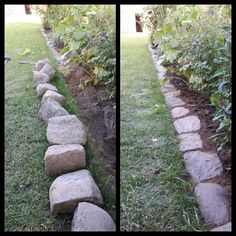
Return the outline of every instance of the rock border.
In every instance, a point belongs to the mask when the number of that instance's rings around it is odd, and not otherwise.
[[[86,161],[86,157],[84,149],[87,139],[85,130],[80,120],[75,115],[71,115],[63,107],[65,99],[63,95],[59,94],[57,88],[49,83],[55,72],[47,58],[42,60],[38,61],[33,72],[33,84],[36,89],[37,96],[41,99],[38,119],[47,124],[47,138],[49,145],[54,145],[48,147],[44,157],[45,167],[45,171],[48,176],[58,176],[53,182],[49,190],[49,194],[51,213],[54,214],[73,213],[74,215],[71,230],[76,232],[74,225],[77,225],[76,229],[86,229],[99,232],[101,228],[98,224],[91,228],[89,222],[93,220],[99,209],[99,213],[107,216],[98,220],[103,223],[102,231],[115,231],[116,226],[110,215],[103,209],[95,206],[97,205],[100,207],[103,205],[103,199],[99,189],[96,184],[89,170],[85,169]],[[86,206],[90,207],[85,221],[81,221],[81,217],[74,216],[79,213],[77,209],[80,203],[90,203],[84,205],[86,211]],[[88,226],[84,225],[84,222],[87,222]],[[56,62],[59,64],[58,57]],[[55,52],[52,54],[55,56]]]
[[[187,104],[180,98],[180,91],[177,91],[174,85],[170,84],[169,81],[162,83],[165,77],[166,69],[162,66],[155,48],[154,50],[150,44],[149,48],[153,62],[157,71],[157,75],[161,86],[161,90],[165,98],[167,106],[168,106],[171,112],[173,122],[179,141],[179,149],[182,154],[186,169],[193,181],[195,190],[195,194],[200,210],[202,216],[206,224],[211,229],[207,231],[232,231],[229,206],[224,189],[218,184],[212,183],[207,180],[220,175],[223,171],[222,164],[218,157],[217,153],[202,152],[202,141],[198,131],[201,125],[198,116],[188,115],[189,111]]]

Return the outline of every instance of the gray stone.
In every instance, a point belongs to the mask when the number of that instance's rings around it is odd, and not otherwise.
[[[181,99],[177,97],[176,96],[180,95],[180,91],[178,90],[179,91],[164,93],[164,94],[167,105],[171,108],[179,106],[185,105],[185,102]]]
[[[38,114],[38,118],[48,124],[49,118],[57,116],[65,116],[70,114],[58,103],[50,98],[48,98],[41,106]]]
[[[163,85],[161,89],[161,90],[163,93],[174,92],[177,90],[175,88],[172,84],[168,83],[164,85]]]
[[[207,153],[199,151],[189,151],[191,152],[186,152],[184,155],[184,159],[188,173],[190,173],[195,182],[199,182],[203,180],[207,179],[220,175],[223,171],[223,169],[222,164],[217,155],[218,154],[212,153]]]
[[[171,91],[164,94],[165,97],[176,97],[180,95],[181,94],[180,90],[174,90],[176,91]]]
[[[92,177],[91,173],[87,170],[83,169],[85,170],[80,170],[62,175],[56,178],[52,184],[49,190],[50,206],[51,211],[53,214],[64,213],[73,213],[78,205],[79,202],[90,202],[100,206],[104,205],[103,204],[103,200],[100,192]]]
[[[195,188],[195,192],[200,209],[202,215],[204,219],[206,224],[210,224],[221,225],[226,223],[230,221],[229,216],[228,203],[225,194],[224,190],[220,185],[213,183],[199,183]]]
[[[113,220],[109,214],[106,211],[99,207],[93,204],[86,202],[82,202],[78,204],[78,206],[75,211],[72,222],[72,230],[70,231],[87,231],[91,232],[100,231],[115,231],[116,227]]]
[[[155,63],[156,68],[158,72],[158,78],[161,82],[161,80],[164,80],[165,76],[164,78],[166,71],[165,66],[164,68],[161,64],[160,66],[160,62],[158,60],[157,63]]]
[[[174,125],[177,132],[178,133],[186,133],[196,131],[200,129],[200,121],[198,117],[196,116],[186,116],[188,117],[181,118],[174,121]]]
[[[36,72],[37,71],[40,71],[44,66],[45,64],[49,64],[50,63],[47,57],[46,59],[45,59],[38,61],[38,62],[35,67]]]
[[[78,118],[74,115],[69,115],[67,116],[53,117],[49,119],[48,123],[47,132],[47,137],[49,144],[79,144],[84,145],[86,142],[86,134],[83,125]]]
[[[38,97],[42,97],[47,90],[49,90],[53,91],[58,92],[57,88],[54,86],[48,83],[42,83],[44,84],[39,84],[36,89],[37,95]]]
[[[81,169],[85,167],[86,163],[85,155],[85,151],[83,146],[79,144],[69,144],[65,145],[54,145],[49,147],[46,152],[45,155],[44,159],[45,163],[45,168],[47,175],[54,175],[64,173]]]
[[[33,73],[33,81],[34,87],[36,87],[40,84],[44,83],[48,83],[50,81],[50,77],[46,74],[41,72],[35,71]]]
[[[183,107],[176,107],[172,109],[171,112],[173,119],[179,118],[185,116],[189,113],[189,110]]]
[[[46,99],[50,98],[55,101],[59,103],[61,105],[63,105],[65,100],[65,97],[62,95],[54,91],[48,90],[47,90],[43,96],[42,99],[41,104],[43,104],[46,100]]]
[[[209,231],[217,232],[218,231],[227,232],[231,232],[232,231],[232,227],[231,222],[228,223],[223,225],[216,228],[214,228],[211,230]]]
[[[42,67],[43,68],[39,71],[43,73],[48,74],[51,79],[53,78],[55,71],[50,64],[47,63]]]
[[[197,133],[188,133],[184,134],[181,134],[178,136],[180,141],[180,151],[183,152],[193,150],[198,148],[202,148],[202,142],[199,134]]]

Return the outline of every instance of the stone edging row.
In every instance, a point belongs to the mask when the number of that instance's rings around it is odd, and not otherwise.
[[[224,189],[218,184],[207,182],[205,181],[222,174],[223,170],[222,164],[217,154],[210,152],[203,152],[197,149],[203,148],[201,137],[197,131],[201,128],[201,124],[198,116],[188,115],[189,111],[188,107],[182,99],[178,97],[180,94],[180,90],[178,90],[171,84],[169,82],[161,84],[161,89],[164,95],[167,105],[171,111],[171,113],[173,120],[174,126],[178,135],[179,143],[179,148],[182,153],[186,169],[193,181],[195,186],[195,194],[202,215],[206,224],[211,226],[213,224],[216,228],[211,229],[210,231],[231,231],[230,213],[229,206]],[[166,70],[160,63],[156,50],[149,46],[150,52],[158,74],[158,78],[160,81],[164,80]]]
[[[33,83],[37,93],[37,96],[41,98],[41,106],[38,114],[38,118],[47,124],[47,138],[49,145],[44,157],[46,174],[49,176],[58,176],[53,182],[49,190],[50,208],[52,214],[74,213],[71,230],[74,231],[115,231],[116,227],[111,217],[106,211],[101,208],[103,205],[103,199],[99,189],[96,184],[89,170],[85,169],[86,161],[84,146],[87,140],[86,133],[83,125],[79,119],[74,115],[70,115],[63,107],[65,97],[58,93],[57,88],[49,83],[53,77],[55,72],[47,58],[38,62],[33,73]]]

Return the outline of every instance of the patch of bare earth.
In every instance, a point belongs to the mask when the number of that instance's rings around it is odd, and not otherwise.
[[[103,163],[105,167],[102,175],[108,176],[112,176],[112,179],[110,181],[111,187],[115,188],[116,164],[116,114],[114,105],[116,100],[109,99],[109,91],[105,85],[100,85],[94,86],[90,83],[81,91],[79,85],[89,78],[85,71],[82,67],[78,66],[70,70],[70,73],[65,77],[65,81],[69,88],[71,93],[76,99],[81,120],[85,127],[86,131],[90,138],[90,143],[95,150],[103,157]]]

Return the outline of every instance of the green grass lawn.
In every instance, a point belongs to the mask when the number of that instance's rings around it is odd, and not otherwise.
[[[44,169],[44,162],[43,158],[48,146],[46,135],[46,125],[38,120],[37,116],[40,106],[40,101],[33,86],[33,76],[34,65],[22,64],[17,63],[21,60],[25,60],[34,62],[47,57],[55,68],[55,62],[50,52],[40,31],[41,26],[36,24],[25,23],[8,24],[5,28],[5,55],[11,56],[13,60],[5,64],[5,188],[5,219],[5,231],[70,231],[73,214],[55,216],[51,216],[48,192],[51,185],[55,178],[47,176]],[[109,190],[106,184],[106,179],[99,176],[99,171],[102,167],[97,164],[96,157],[88,144],[86,147],[86,156],[90,163],[88,167],[92,174],[103,196],[105,204],[104,208],[115,218],[115,192]],[[57,73],[53,82],[57,87],[60,93],[66,96],[65,108],[72,114],[78,114],[76,103],[74,99],[70,96],[67,88]],[[31,53],[24,55],[21,54],[26,48],[30,49]]]
[[[197,230],[202,231],[203,227],[198,209],[196,200],[190,192],[192,188],[186,174],[181,155],[178,149],[177,137],[176,137],[172,123],[170,114],[165,103],[164,97],[160,90],[160,86],[157,80],[157,73],[153,64],[149,50],[147,46],[148,42],[146,37],[121,37],[121,101],[120,105],[121,109],[121,155],[120,159],[121,179],[121,231],[193,231]]]

